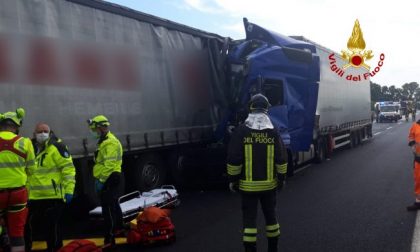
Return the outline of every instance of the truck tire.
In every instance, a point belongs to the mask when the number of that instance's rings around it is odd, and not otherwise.
[[[321,136],[317,141],[315,157],[315,163],[322,163],[326,158],[326,145],[324,140]]]
[[[348,148],[352,149],[356,147],[356,141],[355,132],[350,132],[350,134],[349,138],[350,142],[348,146]]]
[[[360,130],[361,138],[363,140],[367,138],[367,129],[368,128],[364,127]]]
[[[353,148],[359,147],[357,146],[360,144],[359,135],[359,131],[357,130],[353,132],[352,131],[353,144]]]
[[[372,125],[369,125],[367,128],[367,136],[368,138],[372,138],[373,136],[373,132],[372,127],[373,129]]]
[[[354,133],[356,133],[356,146],[358,146],[362,144],[362,134],[361,130],[358,130]]]
[[[166,177],[166,171],[164,167],[163,162],[158,155],[151,154],[147,154],[139,157],[135,165],[136,172],[135,177],[136,175],[136,182],[137,188],[141,191],[148,191],[152,189],[156,188],[160,186],[165,183]]]
[[[184,155],[176,153],[173,153],[170,157],[170,172],[171,178],[174,182],[176,186],[181,187],[185,186],[187,184],[186,181],[187,181],[185,167],[185,161],[186,157]]]

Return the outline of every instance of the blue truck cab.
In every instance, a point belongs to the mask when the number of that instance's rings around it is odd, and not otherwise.
[[[272,32],[263,28],[244,19],[244,24],[246,32],[246,39],[238,42],[229,50],[228,59],[230,70],[228,74],[230,78],[229,83],[233,101],[230,124],[235,125],[243,121],[249,99],[254,94],[260,92],[268,98],[272,106],[269,110],[269,115],[273,123],[278,130],[285,144],[290,152],[308,151],[313,140],[313,134],[320,76],[320,62],[314,45]]]

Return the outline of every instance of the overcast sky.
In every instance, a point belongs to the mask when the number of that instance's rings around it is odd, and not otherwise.
[[[348,1],[326,0],[296,0],[292,1],[276,0],[107,0],[121,5],[203,30],[237,39],[245,37],[242,18],[247,17],[249,21],[285,35],[301,35],[337,52],[347,48],[347,40],[351,34],[355,19],[359,19],[367,49],[373,50],[374,58],[367,62],[373,69],[377,64],[381,53],[385,54],[384,65],[372,81],[382,85],[394,85],[398,87],[409,82],[420,82],[420,63],[418,59],[420,43],[420,1],[410,0],[388,1],[374,1],[358,0]]]

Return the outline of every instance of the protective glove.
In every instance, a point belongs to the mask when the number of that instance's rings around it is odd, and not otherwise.
[[[72,200],[73,198],[73,195],[71,194],[66,194],[64,195],[65,201],[68,205]]]
[[[408,145],[411,147],[415,145],[417,143],[414,141],[410,141]]]
[[[239,187],[238,182],[230,182],[229,184],[229,188],[231,192],[236,193],[238,191]]]
[[[100,182],[97,178],[95,181],[95,186],[96,190],[98,193],[101,192],[104,186],[104,183]]]

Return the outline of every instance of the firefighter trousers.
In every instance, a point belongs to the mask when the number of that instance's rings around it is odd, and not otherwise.
[[[26,206],[28,197],[27,191],[25,187],[19,187],[21,188],[4,189],[0,189],[0,211],[2,214],[6,224],[8,235],[10,239],[10,245],[12,251],[24,251],[24,229],[26,221],[27,215],[27,210]]]
[[[115,232],[123,227],[122,213],[121,208],[118,202],[119,197],[122,195],[123,183],[123,179],[120,173],[114,171],[109,177],[104,184],[104,186],[100,194],[101,205],[102,209],[102,216],[103,214],[105,228],[104,233],[104,244],[109,244],[110,242],[113,246],[115,243]]]
[[[261,205],[262,211],[264,215],[265,219],[266,227],[266,237],[268,238],[269,246],[269,251],[277,251],[277,244],[278,238],[280,234],[280,227],[277,220],[276,211],[276,190],[270,190],[272,191],[253,193],[242,193],[242,204],[243,226],[243,240],[246,251],[256,251],[257,232],[257,228],[256,224],[258,201]]]
[[[43,199],[41,200],[30,200],[28,203],[29,213],[27,221],[25,228],[25,243],[26,251],[31,251],[32,243],[34,237],[44,240],[47,242],[47,252],[54,252],[59,250],[63,245],[62,237],[61,222],[61,217],[65,204],[62,199]]]

